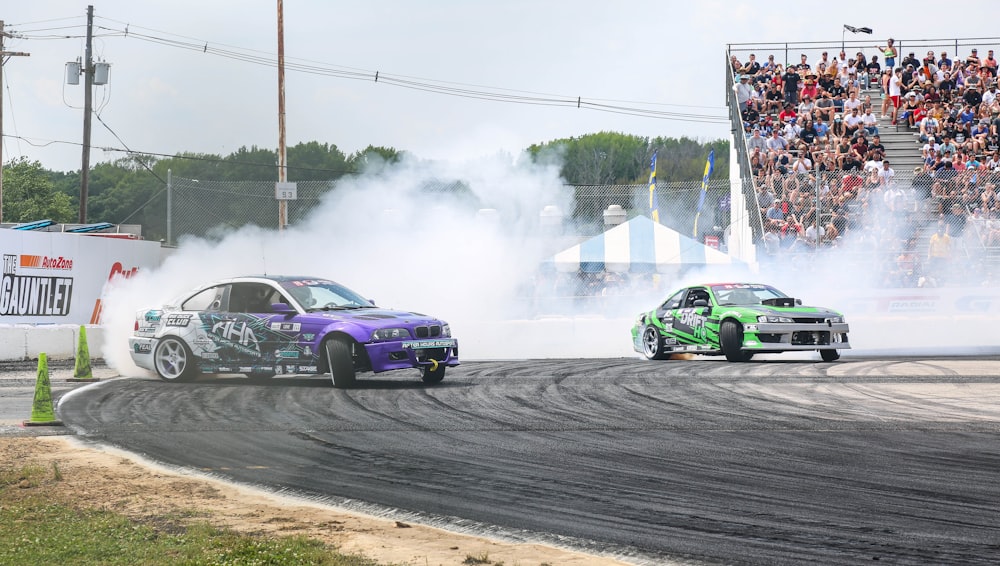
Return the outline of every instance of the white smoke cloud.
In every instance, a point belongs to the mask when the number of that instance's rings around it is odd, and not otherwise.
[[[136,310],[161,305],[195,286],[223,277],[260,274],[307,275],[334,279],[385,306],[427,313],[449,321],[459,342],[462,359],[504,359],[634,357],[629,331],[637,314],[652,309],[672,291],[693,283],[751,281],[772,284],[809,305],[830,307],[845,312],[852,327],[852,344],[861,351],[934,352],[944,347],[988,345],[992,321],[984,312],[960,320],[947,313],[904,313],[887,316],[875,295],[881,288],[872,265],[849,249],[827,252],[810,262],[788,259],[750,267],[713,265],[658,277],[631,277],[631,284],[603,298],[554,298],[539,290],[552,282],[552,275],[538,275],[539,262],[583,238],[580,234],[558,232],[543,224],[540,212],[549,205],[567,213],[573,210],[572,190],[559,178],[559,162],[535,163],[498,155],[467,162],[420,161],[410,157],[393,166],[374,165],[369,173],[339,182],[308,218],[282,232],[249,227],[207,239],[187,238],[158,268],[115,283],[106,297],[104,358],[125,375],[137,374],[127,349]],[[1000,306],[1000,297],[993,291],[983,304],[994,313]],[[448,190],[425,190],[429,187],[453,187]],[[933,327],[945,329],[946,333],[928,331]]]

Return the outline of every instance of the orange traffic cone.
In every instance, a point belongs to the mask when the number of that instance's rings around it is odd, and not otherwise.
[[[30,420],[22,422],[24,426],[62,426],[62,422],[56,419],[52,397],[46,354],[40,352],[39,357],[36,384]]]

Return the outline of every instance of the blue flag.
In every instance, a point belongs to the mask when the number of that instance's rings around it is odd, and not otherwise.
[[[693,229],[693,236],[696,240],[698,237],[698,231],[697,227],[699,217],[703,207],[707,191],[707,183],[714,169],[714,149],[709,151],[710,152],[706,161],[701,190],[699,197]]]

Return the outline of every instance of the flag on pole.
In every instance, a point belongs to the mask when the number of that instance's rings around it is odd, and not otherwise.
[[[696,240],[698,237],[698,220],[703,207],[705,198],[707,191],[707,183],[714,169],[714,149],[711,150],[707,158],[697,208],[693,229],[693,236]]]
[[[656,167],[657,153],[655,149],[651,159],[649,183],[649,206],[652,219],[656,222],[659,223],[658,203],[656,193]]]

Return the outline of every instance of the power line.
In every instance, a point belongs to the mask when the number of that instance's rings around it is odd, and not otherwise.
[[[446,81],[385,73],[296,58],[286,58],[286,70],[315,75],[388,84],[433,93],[489,101],[548,106],[576,107],[605,112],[676,121],[727,124],[729,119],[723,108],[719,108],[719,114],[708,114],[654,110],[648,107],[680,106],[690,108],[711,108],[715,107],[600,99],[585,99],[579,96],[558,95]],[[124,28],[96,26],[107,32],[104,37],[122,37],[191,51],[200,52],[247,63],[273,68],[277,67],[276,55],[270,53],[178,35],[169,32],[136,26],[106,17],[98,17],[102,20],[122,24]],[[146,33],[137,30],[147,30],[154,33]]]

